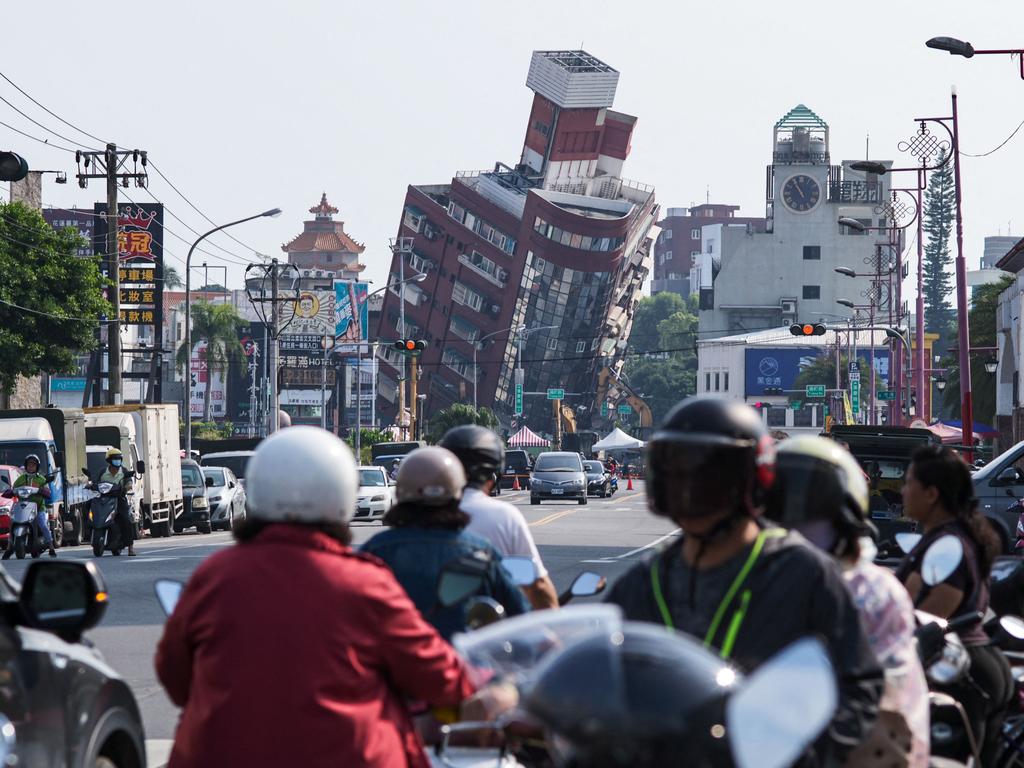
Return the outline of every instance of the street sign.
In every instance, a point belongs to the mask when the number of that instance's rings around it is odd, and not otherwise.
[[[884,401],[896,401],[896,392],[893,390],[884,390],[877,393],[877,399]]]
[[[852,409],[855,414],[860,413],[860,384],[859,379],[853,379],[851,382],[851,393]]]
[[[515,402],[514,415],[522,415],[523,411],[523,384],[515,384]]]
[[[807,385],[805,389],[806,398],[824,398],[826,394],[826,385]]]
[[[628,405],[619,405],[617,408],[617,412],[620,414],[625,414],[627,415],[632,413],[633,411],[632,407]]]
[[[547,391],[547,400],[563,400],[565,397],[565,390],[561,388],[549,388]]]
[[[602,418],[607,417],[608,413],[608,402],[602,402],[600,408],[600,414]]]
[[[788,403],[791,410],[800,410],[803,404],[801,400],[792,400]]]

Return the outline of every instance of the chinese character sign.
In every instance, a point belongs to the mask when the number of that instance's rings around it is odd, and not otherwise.
[[[118,279],[124,286],[119,294],[121,322],[131,325],[151,325],[156,327],[158,348],[162,343],[163,287],[162,241],[163,237],[163,206],[159,204],[140,204],[128,203],[118,205]],[[105,203],[97,203],[93,209],[97,217],[95,228],[95,249],[98,255],[106,255],[107,220]]]
[[[342,345],[342,352],[348,346],[351,352],[356,350],[355,343],[365,341],[367,337],[368,315],[368,284],[363,282],[335,281],[335,335],[337,344]]]

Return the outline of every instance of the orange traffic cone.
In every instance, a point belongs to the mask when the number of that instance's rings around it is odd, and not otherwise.
[[[514,478],[513,486],[512,486],[511,490],[518,491],[522,490],[519,481],[518,474]]]
[[[627,477],[628,479],[627,486],[626,490],[633,490],[632,476],[631,472]]]

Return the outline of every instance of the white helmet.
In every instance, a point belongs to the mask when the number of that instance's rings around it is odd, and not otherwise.
[[[356,465],[349,447],[336,436],[320,428],[311,426],[297,426],[274,433],[257,447],[246,468],[246,487],[249,513],[256,519],[273,522],[318,523],[347,523],[354,513],[358,483]]]

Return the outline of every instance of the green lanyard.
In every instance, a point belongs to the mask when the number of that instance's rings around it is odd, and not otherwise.
[[[705,647],[711,647],[729,606],[741,588],[760,555],[767,538],[776,538],[786,535],[786,530],[779,528],[769,528],[760,532],[743,566],[732,583],[718,607],[703,641]],[[725,639],[720,650],[720,657],[726,659],[730,657],[741,625],[749,605],[751,590],[747,589],[742,593],[740,605],[729,624]],[[651,579],[654,598],[665,626],[671,629],[675,629],[670,612],[662,591],[658,570],[659,558],[654,558],[651,570]]]

